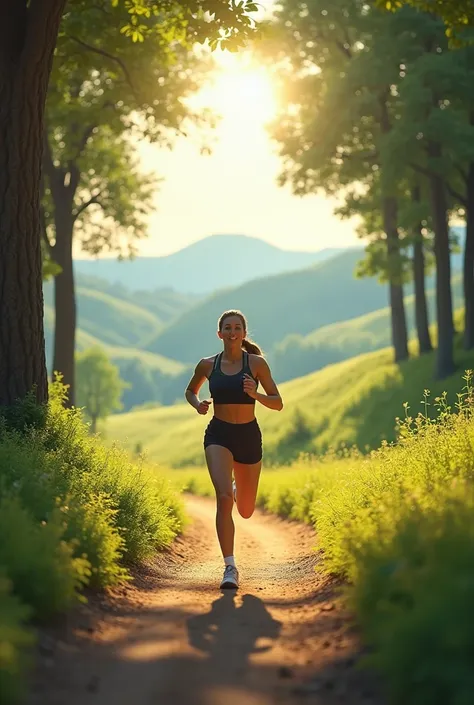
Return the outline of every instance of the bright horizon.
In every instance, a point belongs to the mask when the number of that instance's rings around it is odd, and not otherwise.
[[[192,100],[193,106],[210,108],[222,116],[218,126],[211,132],[212,155],[201,154],[201,140],[196,134],[176,139],[173,151],[143,142],[137,144],[144,171],[155,173],[162,181],[157,190],[154,201],[156,210],[148,219],[148,238],[137,242],[138,256],[162,256],[178,251],[195,242],[215,234],[236,234],[256,237],[284,250],[315,252],[328,247],[343,248],[361,244],[355,233],[354,221],[342,221],[332,213],[336,203],[322,195],[294,196],[289,187],[280,188],[276,182],[282,163],[265,125],[277,115],[278,97],[269,72],[248,53],[216,52],[217,69],[212,85],[204,87]],[[74,256],[84,258],[84,254],[76,251]]]

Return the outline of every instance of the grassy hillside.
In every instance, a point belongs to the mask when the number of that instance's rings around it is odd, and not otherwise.
[[[138,281],[138,290],[130,290],[121,283],[112,283],[100,278],[79,273],[76,277],[76,283],[78,287],[104,292],[114,297],[134,304],[146,309],[155,315],[158,320],[164,324],[174,319],[197,302],[197,297],[193,295],[187,295],[170,288],[156,288],[156,279],[151,283],[153,288],[145,289],[146,282]]]
[[[387,302],[386,288],[373,279],[354,279],[355,266],[361,255],[360,251],[349,250],[323,263],[304,270],[254,280],[240,287],[217,292],[188,311],[158,334],[148,347],[152,351],[190,363],[205,355],[212,354],[216,347],[215,333],[218,316],[228,308],[241,308],[248,316],[251,332],[259,343],[267,350],[290,333],[308,334],[317,328],[333,323],[350,319],[384,307]]]
[[[133,360],[137,360],[152,371],[158,371],[164,375],[177,375],[188,369],[185,364],[158,354],[134,347],[114,345],[109,344],[100,337],[100,331],[97,337],[78,327],[76,334],[76,346],[79,351],[95,346],[99,346],[104,349],[113,362],[120,365],[121,361]],[[52,359],[53,334],[54,330],[54,312],[51,306],[45,305],[44,312],[45,334],[48,368]]]
[[[349,346],[360,347],[360,352],[369,351],[362,346],[369,345],[374,349],[389,346],[391,334],[391,315],[389,306],[379,310],[351,320],[326,326],[315,331],[304,338],[313,345],[330,344],[337,345],[342,348]],[[414,295],[405,296],[405,302],[408,328],[411,334],[415,331],[415,299]],[[463,303],[462,279],[461,275],[456,275],[453,279],[452,285],[453,295],[453,307],[458,308]],[[434,321],[435,317],[436,297],[434,289],[430,289],[426,294],[430,320]]]
[[[384,439],[394,439],[394,417],[403,413],[403,403],[407,401],[415,414],[419,411],[424,388],[432,389],[433,397],[447,389],[451,403],[455,403],[463,370],[474,367],[474,352],[467,353],[459,349],[455,352],[459,371],[451,378],[438,383],[433,381],[434,355],[415,357],[400,365],[393,364],[393,351],[385,349],[348,360],[307,376],[282,384],[281,390],[285,403],[284,411],[277,413],[258,407],[258,414],[265,436],[265,449],[267,462],[285,462],[294,458],[301,452],[322,453],[332,446],[355,445],[362,449],[368,446],[374,448]],[[147,409],[111,417],[107,423],[106,432],[108,440],[119,439],[132,449],[140,442],[151,458],[161,463],[175,466],[202,465],[202,434],[209,419],[198,416],[186,403],[169,408]]]
[[[323,368],[328,364],[342,361],[363,353],[381,349],[391,344],[391,314],[388,306],[359,317],[321,327],[305,336],[291,334],[275,347],[270,357],[276,378],[279,382],[289,380]],[[408,333],[411,337],[416,335],[415,312],[415,299],[413,294],[405,297]],[[463,301],[462,277],[457,273],[453,278],[452,290],[454,308],[460,307]],[[435,320],[436,299],[434,288],[426,292],[429,312],[429,320]]]

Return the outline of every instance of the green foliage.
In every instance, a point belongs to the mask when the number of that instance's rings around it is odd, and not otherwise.
[[[91,419],[94,431],[97,420],[105,418],[114,411],[122,408],[121,399],[122,392],[126,385],[119,375],[118,368],[112,364],[104,351],[98,346],[77,354],[76,376],[78,406],[84,407],[86,415]]]
[[[113,8],[124,6],[128,14],[128,21],[121,27],[121,33],[131,38],[133,42],[143,42],[158,30],[162,35],[165,42],[186,41],[191,43],[195,41],[201,42],[208,40],[212,48],[220,46],[234,52],[244,45],[254,26],[251,15],[257,11],[258,4],[250,0],[233,0],[227,4],[219,0],[204,0],[165,5],[145,0],[135,0],[131,2],[119,0],[111,0]]]
[[[67,609],[79,599],[85,585],[101,589],[127,580],[127,566],[149,557],[156,551],[168,546],[181,529],[184,520],[181,502],[169,484],[159,473],[142,463],[132,464],[127,455],[115,448],[107,449],[90,435],[79,410],[63,408],[64,388],[58,381],[50,387],[50,401],[42,410],[36,425],[29,398],[22,401],[0,421],[0,603],[0,693],[13,697],[23,668],[24,650],[30,638],[22,625],[27,616],[43,619]],[[11,594],[7,592],[3,577],[9,580]]]
[[[132,38],[147,36],[137,47],[123,23],[138,18],[136,2],[111,5],[110,0],[100,0],[92,6],[84,0],[75,0],[73,7],[64,17],[51,77],[46,112],[48,136],[45,154],[45,187],[44,210],[46,227],[54,258],[56,241],[66,237],[68,227],[73,228],[76,239],[84,251],[94,254],[107,250],[125,256],[134,255],[136,239],[146,235],[146,218],[153,206],[153,199],[158,183],[154,176],[143,174],[136,148],[137,138],[145,138],[170,147],[175,136],[189,128],[192,123],[203,123],[206,114],[196,114],[188,106],[186,100],[201,84],[207,65],[187,43],[186,36],[189,26],[182,25],[183,35],[173,39],[168,22],[173,23],[183,10],[182,6],[161,7],[159,20],[148,3],[142,7],[144,24],[136,24]],[[231,10],[226,19],[232,20]]]
[[[465,30],[474,25],[474,8],[471,0],[376,0],[375,4],[390,11],[394,11],[407,4],[425,12],[436,13],[446,23],[448,36],[458,39],[465,38]]]
[[[18,496],[11,498],[4,496],[0,502],[0,565],[6,567],[8,575],[14,586],[15,592],[23,602],[32,606],[36,616],[46,619],[55,613],[63,611],[71,605],[83,585],[88,582],[89,572],[89,564],[86,558],[75,557],[73,545],[63,540],[64,536],[63,510],[51,508],[49,515],[39,522],[22,504]]]
[[[28,662],[27,653],[33,642],[33,636],[24,625],[29,615],[29,611],[17,598],[12,595],[10,582],[1,576],[0,581],[0,699],[2,703],[15,703],[24,692],[23,672]]]

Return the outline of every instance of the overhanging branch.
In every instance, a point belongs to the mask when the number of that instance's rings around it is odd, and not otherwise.
[[[138,100],[136,91],[130,74],[124,62],[118,57],[102,49],[89,44],[74,36],[70,35],[65,35],[70,39],[86,50],[97,54],[109,59],[119,65],[123,72],[136,100]]]
[[[76,153],[73,159],[74,162],[81,156],[86,146],[88,141],[92,135],[97,126],[94,124],[87,127],[84,131],[80,139],[78,144]]]
[[[467,207],[468,204],[466,196],[462,195],[447,182],[443,179],[447,190],[452,197],[460,202],[462,205]],[[412,169],[428,178],[432,178],[438,175],[433,171],[415,163],[410,162],[409,165]]]
[[[103,206],[99,199],[102,192],[100,191],[89,199],[81,204],[78,208],[72,215],[75,222],[79,216],[89,207],[93,204],[97,204],[103,208]]]

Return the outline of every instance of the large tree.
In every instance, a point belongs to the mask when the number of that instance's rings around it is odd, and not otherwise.
[[[417,35],[417,42],[424,51],[411,62],[398,86],[401,109],[395,128],[384,146],[384,159],[395,180],[405,173],[407,164],[414,172],[427,180],[431,209],[436,262],[438,343],[436,370],[437,377],[442,378],[452,373],[454,369],[453,338],[454,333],[452,303],[450,254],[451,246],[449,223],[452,210],[462,201],[467,211],[468,227],[465,256],[466,331],[468,335],[473,312],[472,307],[474,254],[471,246],[472,210],[468,208],[470,179],[474,150],[474,124],[471,118],[474,105],[472,85],[474,76],[471,48],[449,50],[443,23],[433,16],[419,15],[425,20]]]
[[[282,182],[291,182],[294,192],[302,194],[322,189],[330,195],[344,195],[355,182],[359,192],[366,193],[371,189],[375,175],[381,168],[380,143],[392,129],[399,102],[392,89],[398,78],[401,48],[394,42],[390,16],[380,10],[367,11],[366,4],[357,0],[318,0],[310,4],[302,1],[295,3],[288,0],[277,14],[277,39],[283,43],[282,71],[286,69],[288,76],[287,89],[288,101],[286,115],[280,116],[274,132],[284,161]],[[379,209],[382,215],[381,225],[387,250],[389,297],[392,314],[392,335],[396,361],[404,360],[408,355],[407,332],[403,297],[398,220],[397,187],[378,178]]]
[[[43,319],[40,195],[44,129],[44,110],[53,57],[67,0],[4,0],[0,6],[0,404],[7,405],[35,388],[38,402],[47,400],[47,377],[45,360]],[[191,0],[180,2],[148,0],[111,0],[111,6],[123,11],[123,21],[117,23],[116,32],[122,31],[138,44],[166,24],[170,31],[170,38],[177,37],[190,42],[210,38],[212,44],[223,38],[237,46],[244,42],[252,23],[247,11],[256,9],[252,3],[217,0]],[[84,5],[81,0],[69,0],[67,14],[79,18]]]
[[[170,144],[174,134],[189,127],[189,123],[200,118],[186,108],[185,100],[191,92],[199,87],[205,63],[197,60],[195,53],[178,43],[165,43],[160,30],[137,48],[128,38],[115,30],[117,11],[110,6],[110,0],[98,0],[90,9],[85,8],[79,18],[70,15],[63,23],[47,99],[44,164],[47,247],[61,270],[55,281],[55,329],[53,370],[61,373],[69,389],[68,402],[74,405],[74,360],[76,317],[73,265],[73,245],[93,255],[105,249],[126,256],[134,252],[135,241],[145,233],[143,216],[151,204],[152,182],[141,174],[133,156],[132,142],[142,137]]]

